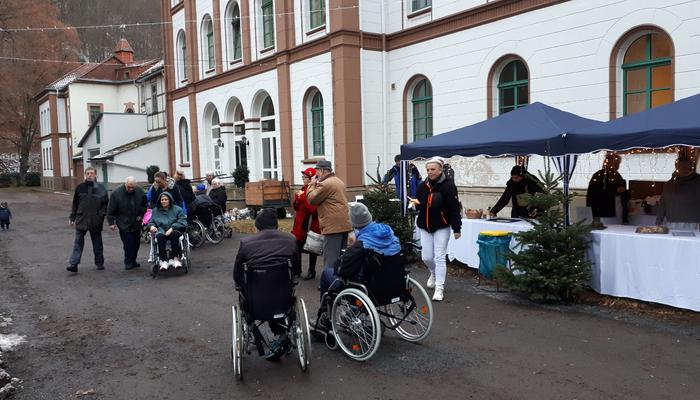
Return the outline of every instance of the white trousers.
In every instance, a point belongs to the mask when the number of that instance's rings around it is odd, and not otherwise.
[[[451,227],[446,227],[431,233],[419,228],[422,251],[421,252],[422,260],[430,270],[431,274],[435,275],[435,285],[436,289],[444,289],[444,285],[446,276],[446,250],[451,232]]]

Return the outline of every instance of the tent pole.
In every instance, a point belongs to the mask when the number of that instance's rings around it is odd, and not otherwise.
[[[569,192],[569,182],[570,178],[569,165],[569,161],[571,156],[568,154],[564,156],[563,175],[563,192],[565,197],[564,208],[564,219],[565,225],[567,228],[570,224],[570,215]]]

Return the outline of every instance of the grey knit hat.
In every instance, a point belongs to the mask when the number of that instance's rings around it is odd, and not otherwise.
[[[319,160],[315,166],[315,169],[325,169],[331,171],[332,171],[332,165],[330,161],[324,160]]]
[[[372,216],[366,205],[358,202],[348,202],[349,210],[349,216],[351,224],[353,228],[361,228],[367,225],[372,222]]]

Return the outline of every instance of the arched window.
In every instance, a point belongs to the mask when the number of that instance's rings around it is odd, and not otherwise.
[[[262,157],[263,166],[262,170],[264,179],[279,179],[279,174],[277,152],[278,135],[276,131],[275,120],[275,110],[271,97],[267,96],[262,103],[260,118],[261,129]]]
[[[213,24],[210,16],[206,15],[203,20],[202,25],[201,31],[202,47],[202,51],[204,67],[205,72],[209,72],[215,68],[215,56],[214,45]]]
[[[422,79],[416,83],[412,91],[412,96],[411,100],[412,106],[413,138],[414,141],[426,138],[432,136],[433,131],[432,114],[433,116],[432,97],[432,88],[430,82],[426,79]]]
[[[232,0],[229,4],[226,15],[227,43],[227,49],[229,62],[233,62],[241,60],[242,56],[242,38],[241,34],[242,30],[241,23],[240,8],[238,4],[235,0]]]
[[[500,74],[497,87],[498,95],[499,115],[511,111],[529,104],[529,86],[528,71],[524,63],[520,60],[514,60],[507,63]]]
[[[666,35],[654,32],[650,32],[636,38],[625,51],[621,66],[622,74],[623,115],[631,114],[661,105],[672,102],[674,97],[673,92],[672,43]]]
[[[220,121],[218,111],[214,109],[211,116],[210,126],[211,132],[211,142],[214,150],[213,155],[214,169],[218,174],[222,173],[221,156],[221,148],[223,144],[221,141],[220,128]]]
[[[307,137],[310,137],[310,153],[311,157],[325,156],[324,124],[324,108],[323,99],[320,91],[316,90],[314,94],[310,98],[308,106],[308,120],[311,122],[309,127],[310,131]]]
[[[235,145],[235,153],[236,167],[243,166],[247,166],[247,146],[248,140],[245,136],[245,117],[242,104],[239,103],[235,108],[233,114],[234,133],[236,138]]]
[[[180,141],[180,158],[182,163],[190,163],[190,143],[188,127],[186,119],[183,117],[180,121],[179,127]]]
[[[183,82],[187,80],[187,52],[186,39],[184,30],[179,30],[177,37],[177,74],[180,82]]]

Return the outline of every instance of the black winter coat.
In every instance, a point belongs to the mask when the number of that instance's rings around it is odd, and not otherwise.
[[[209,192],[209,196],[215,204],[216,203],[221,209],[224,213],[226,210],[227,195],[225,187],[221,186],[217,188],[213,189]]]
[[[593,217],[601,218],[616,217],[616,206],[615,202],[618,188],[626,186],[626,182],[617,171],[611,171],[606,173],[605,169],[601,169],[594,174],[589,183],[586,198],[586,206],[591,207]]]
[[[108,224],[112,225],[116,224],[120,231],[127,232],[136,232],[141,230],[142,218],[147,208],[147,202],[144,190],[140,187],[135,187],[132,193],[127,192],[125,186],[122,185],[113,191],[110,197],[107,214]]]
[[[298,249],[296,239],[291,233],[279,231],[275,229],[264,229],[255,234],[241,239],[240,246],[235,261],[233,274],[234,282],[239,286],[243,281],[244,263],[254,266],[272,265],[285,260],[291,260],[293,266],[292,271],[300,271],[300,261],[298,255]]]
[[[195,195],[193,191],[191,181],[188,179],[183,179],[176,181],[175,185],[178,189],[185,204],[187,210],[190,210],[195,199]]]
[[[96,182],[84,181],[77,186],[74,193],[71,212],[69,219],[74,222],[75,228],[79,230],[102,231],[104,220],[106,214],[109,197],[107,192],[103,185]]]
[[[510,200],[512,205],[511,216],[513,218],[531,218],[530,213],[532,209],[526,206],[518,206],[518,195],[526,194],[527,193],[532,194],[544,192],[540,182],[533,177],[529,176],[525,176],[524,179],[517,183],[510,179],[508,180],[505,190],[500,198],[490,211],[495,214],[502,210]]]
[[[418,227],[430,233],[449,226],[456,233],[461,233],[461,208],[456,187],[453,181],[442,174],[436,183],[426,179],[417,187],[417,198],[420,203],[417,207],[419,211],[417,222]]]

